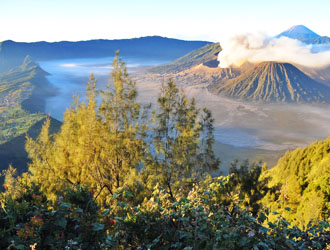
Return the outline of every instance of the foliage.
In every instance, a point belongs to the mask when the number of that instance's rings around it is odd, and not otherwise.
[[[152,194],[151,198],[136,206],[129,206],[123,199],[128,196],[133,197],[130,193],[115,193],[112,198],[118,200],[116,210],[108,209],[101,211],[95,201],[95,192],[86,187],[78,186],[68,190],[54,203],[48,200],[40,190],[39,186],[32,182],[28,175],[16,178],[15,189],[15,194],[11,193],[12,186],[6,186],[6,192],[1,194],[0,227],[1,249],[28,249],[34,245],[38,249],[325,249],[330,239],[330,227],[328,222],[321,222],[308,225],[304,231],[292,225],[280,216],[275,222],[268,221],[268,210],[262,212],[255,218],[250,212],[237,206],[238,195],[228,192],[231,176],[208,179],[199,185],[195,185],[187,195],[179,194],[172,199],[166,190],[156,186]],[[233,206],[226,206],[221,202],[225,199],[231,199]]]
[[[94,189],[98,196],[100,202],[107,202],[107,196],[115,192],[128,181],[126,177],[132,174],[140,162],[145,150],[143,138],[146,125],[144,124],[145,114],[143,108],[136,100],[136,93],[135,83],[128,77],[125,65],[117,56],[113,63],[114,69],[111,76],[112,84],[108,85],[106,90],[102,94],[102,102],[98,108],[96,104],[96,81],[92,75],[87,88],[87,103],[80,103],[76,98],[74,107],[66,111],[61,131],[53,136],[49,136],[49,120],[44,124],[40,136],[35,140],[28,137],[26,147],[28,154],[32,161],[29,168],[37,182],[41,183],[41,187],[51,199],[56,199],[57,193],[68,185],[74,185],[85,184]]]
[[[153,122],[154,120],[152,144],[151,157],[146,165],[146,171],[150,174],[149,178],[153,187],[157,182],[163,187],[167,189],[172,198],[175,192],[180,188],[184,190],[186,185],[190,186],[194,183],[198,183],[207,173],[217,170],[220,161],[214,155],[212,145],[214,141],[213,134],[213,119],[210,112],[206,109],[203,110],[203,115],[200,122],[199,117],[200,111],[196,108],[196,104],[194,98],[190,101],[178,87],[170,80],[167,85],[162,86],[158,99],[158,107],[153,113]]]
[[[29,249],[33,244],[38,249],[100,249],[102,242],[106,242],[107,237],[104,223],[108,218],[103,215],[101,220],[101,213],[93,198],[93,192],[87,188],[79,186],[69,190],[54,203],[50,203],[40,190],[39,186],[29,180],[29,177],[25,175],[23,178],[19,177],[16,182],[14,187],[7,185],[7,192],[2,194],[1,198],[0,227],[0,249]],[[10,191],[15,187],[15,195]]]
[[[110,193],[114,193],[118,188],[123,186],[128,181],[126,177],[133,171],[134,172],[137,166],[141,163],[142,159],[145,155],[146,147],[145,141],[147,125],[146,123],[148,106],[143,106],[136,100],[137,96],[137,92],[135,84],[128,75],[125,63],[120,60],[117,55],[113,62],[113,70],[111,76],[112,85],[109,84],[104,92],[102,92],[102,102],[99,108],[98,116],[101,121],[102,144],[105,145],[104,151],[108,153],[101,156],[102,166],[99,168],[100,176],[103,182],[111,181],[105,184],[111,187]]]
[[[266,167],[255,163],[251,165],[246,161],[238,167],[237,161],[232,164],[229,176],[211,177],[210,173],[218,168],[219,162],[213,151],[213,117],[207,109],[197,109],[194,98],[190,101],[172,80],[162,86],[156,107],[151,115],[148,106],[143,106],[136,101],[137,93],[134,81],[129,78],[125,65],[117,56],[113,63],[114,69],[111,75],[112,83],[101,93],[102,101],[97,105],[96,81],[92,75],[87,87],[87,102],[80,102],[76,99],[73,107],[66,111],[61,131],[55,134],[50,134],[50,119],[46,120],[37,139],[27,138],[26,149],[31,159],[30,172],[17,177],[16,170],[11,167],[5,173],[5,192],[1,194],[0,226],[1,248],[14,249],[114,249],[320,249],[329,248],[330,228],[328,219],[329,203],[329,139],[286,154],[274,169],[266,171]],[[296,223],[292,223],[292,215],[303,218],[305,227],[297,227]],[[275,211],[271,213],[261,206],[269,203],[272,210],[276,205],[282,215]],[[312,222],[308,216],[316,204],[317,208]],[[153,121],[149,126],[145,123],[149,118]]]
[[[179,183],[184,180],[187,185],[199,182],[206,174],[217,169],[219,161],[214,154],[212,146],[214,142],[213,133],[213,119],[211,113],[205,109],[201,112],[197,108],[194,100],[190,101],[178,87],[171,81],[162,87],[157,106],[151,115],[149,106],[144,106],[137,102],[137,92],[134,81],[128,76],[125,64],[121,61],[117,55],[113,62],[113,69],[110,82],[105,90],[101,91],[102,102],[98,106],[95,97],[99,94],[96,90],[96,81],[92,75],[87,88],[87,103],[81,103],[76,99],[74,107],[66,111],[60,133],[51,136],[49,132],[50,120],[46,121],[37,140],[27,137],[26,149],[32,162],[28,167],[35,181],[41,184],[41,188],[51,200],[55,200],[59,192],[68,185],[76,185],[85,184],[94,189],[97,194],[99,204],[106,208],[111,202],[110,196],[124,189],[131,192],[142,200],[150,194],[152,189],[157,182],[166,187],[173,197],[173,192],[178,190]],[[152,115],[154,123],[148,126],[146,122]]]
[[[116,237],[123,249],[131,248],[150,249],[323,249],[326,245],[330,238],[328,223],[323,222],[315,226],[309,225],[307,229],[303,231],[296,227],[291,227],[287,221],[280,217],[273,223],[268,221],[268,211],[261,212],[257,218],[252,216],[248,211],[235,206],[230,207],[222,205],[223,196],[230,197],[235,204],[236,196],[226,192],[231,177],[217,177],[204,186],[196,186],[189,192],[188,196],[178,196],[174,201],[166,191],[156,187],[152,198],[139,206],[126,208],[126,216],[120,220]]]
[[[233,162],[229,170],[229,173],[231,177],[228,185],[231,192],[237,193],[240,200],[240,207],[246,208],[250,210],[255,217],[263,207],[261,201],[264,196],[268,193],[274,192],[275,191],[267,186],[269,178],[260,178],[263,172],[267,169],[266,165],[263,166],[259,163],[254,163],[250,165],[246,159],[238,168],[238,161]]]
[[[330,200],[330,137],[328,139],[314,143],[304,148],[299,148],[293,151],[287,153],[280,159],[275,167],[264,173],[264,178],[270,178],[270,182],[268,186],[277,188],[277,193],[269,194],[263,199],[263,204],[280,213],[287,219],[295,224],[302,226],[307,225],[310,220],[326,219],[329,218]],[[291,207],[290,211],[285,210],[284,207]]]

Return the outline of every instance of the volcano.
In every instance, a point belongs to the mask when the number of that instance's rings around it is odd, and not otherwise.
[[[330,38],[326,36],[321,36],[316,33],[305,26],[303,25],[296,25],[285,31],[276,36],[276,38],[278,38],[282,36],[287,37],[292,39],[296,39],[304,43],[309,44],[329,44],[330,42]]]
[[[318,38],[321,36],[317,34],[303,25],[296,25],[278,35],[278,37],[283,36],[289,37],[289,38],[301,40],[308,39],[313,39]]]
[[[248,70],[236,78],[228,80],[224,84],[212,85],[209,90],[214,93],[223,95],[234,98],[251,101],[264,102],[285,103],[283,102],[296,103],[315,103],[330,102],[330,88],[312,79],[290,63],[283,63],[268,61],[270,62],[263,62]]]

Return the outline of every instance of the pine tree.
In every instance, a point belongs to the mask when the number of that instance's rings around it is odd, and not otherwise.
[[[74,185],[85,184],[95,188],[95,180],[90,176],[98,163],[96,159],[97,137],[100,131],[100,127],[96,118],[96,101],[95,99],[96,93],[95,87],[97,83],[92,74],[87,87],[87,103],[79,103],[79,99],[75,97],[74,106],[66,111],[64,115],[64,120],[59,133],[52,136],[49,135],[50,120],[47,119],[41,130],[39,137],[35,140],[31,138],[27,138],[26,148],[29,158],[33,161],[29,165],[29,170],[37,182],[41,184],[42,189],[53,199],[56,198],[56,194],[64,189],[69,185]]]
[[[267,184],[269,180],[268,178],[260,178],[263,172],[265,172],[267,168],[266,165],[262,165],[259,163],[254,163],[250,164],[248,160],[243,161],[238,168],[238,161],[233,162],[229,170],[230,177],[228,185],[228,190],[233,193],[238,195],[239,200],[241,206],[247,208],[251,211],[254,216],[256,216],[262,206],[261,201],[267,192],[274,191],[267,187]]]
[[[157,107],[153,112],[153,119],[154,123],[153,134],[152,147],[151,151],[153,151],[152,158],[147,164],[147,170],[149,171],[152,185],[158,183],[168,190],[171,197],[173,197],[175,191],[186,186],[191,186],[195,181],[200,179],[204,172],[208,172],[217,169],[219,162],[214,156],[212,148],[213,139],[212,130],[212,122],[211,115],[202,118],[202,122],[199,122],[199,112],[194,99],[190,100],[186,97],[183,91],[176,86],[171,79],[166,85],[163,84],[158,98]],[[213,162],[205,163],[212,158]]]
[[[99,201],[106,202],[109,195],[113,194],[121,187],[125,186],[129,176],[133,175],[137,170],[145,151],[145,144],[144,139],[146,127],[144,120],[147,114],[142,106],[136,101],[137,93],[135,84],[128,76],[125,64],[119,59],[117,54],[113,62],[113,70],[110,82],[105,90],[101,92],[102,101],[98,108],[96,99],[98,94],[96,90],[96,80],[92,74],[87,87],[87,101],[80,104],[78,98],[75,99],[74,106],[65,112],[63,124],[59,133],[51,137],[49,133],[49,119],[43,126],[40,136],[35,140],[28,138],[26,148],[29,156],[32,161],[28,168],[35,178],[41,184],[41,188],[52,198],[56,197],[56,194],[71,185],[87,185],[94,190]]]
[[[147,116],[148,106],[142,106],[137,100],[137,91],[135,82],[128,76],[127,69],[124,62],[118,59],[118,51],[113,63],[113,70],[111,76],[111,83],[107,85],[106,90],[101,92],[102,98],[102,102],[99,109],[98,117],[102,125],[102,141],[101,145],[103,153],[99,160],[102,164],[102,168],[98,169],[99,176],[103,181],[110,193],[114,193],[118,188],[124,185],[129,180],[125,177],[132,175],[131,171],[135,172],[145,154],[146,149],[145,140],[147,126],[145,122]]]
[[[169,81],[167,85],[163,85],[158,100],[158,105],[152,114],[153,127],[148,127],[145,120],[150,118],[149,106],[142,106],[137,100],[137,90],[135,84],[128,75],[125,63],[120,60],[117,54],[113,62],[113,70],[111,76],[111,81],[104,90],[100,92],[102,98],[99,106],[96,101],[99,93],[96,89],[96,80],[92,74],[87,87],[87,101],[80,103],[77,97],[72,108],[65,111],[64,120],[60,132],[54,135],[49,135],[50,120],[46,121],[39,137],[35,140],[28,138],[26,148],[31,161],[28,168],[36,181],[41,184],[41,188],[53,200],[59,192],[71,185],[87,185],[94,190],[99,201],[106,204],[112,195],[123,190],[128,190],[136,196],[141,198],[141,191],[149,192],[157,182],[167,189],[172,198],[179,188],[186,189],[199,182],[207,174],[217,169],[219,161],[215,156],[212,147],[214,141],[213,134],[213,119],[210,112],[205,109],[201,115],[194,99],[190,100],[185,96],[184,92],[175,85],[173,81]],[[149,190],[145,189],[144,182],[148,182]]]
[[[213,132],[214,130],[213,122],[214,122],[211,111],[206,108],[203,108],[201,118],[199,123],[200,125],[200,139],[195,166],[196,167],[195,172],[195,177],[196,182],[197,182],[204,178],[206,174],[210,171],[214,172],[218,170],[218,166],[220,165],[220,161],[215,155],[213,149],[213,145],[215,141]]]

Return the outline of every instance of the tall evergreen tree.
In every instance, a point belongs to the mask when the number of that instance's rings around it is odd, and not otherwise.
[[[215,141],[213,132],[215,127],[213,126],[214,120],[211,111],[206,108],[203,108],[199,123],[200,127],[200,141],[198,149],[197,156],[195,164],[195,179],[197,183],[200,180],[210,171],[217,171],[220,164],[220,160],[215,155],[213,149],[213,145]]]
[[[50,120],[48,119],[43,126],[39,136],[35,141],[31,138],[27,138],[26,148],[29,158],[33,161],[29,165],[29,170],[37,181],[41,184],[42,189],[50,196],[55,199],[57,193],[63,190],[69,185],[85,184],[96,188],[95,181],[91,176],[98,162],[96,153],[98,146],[97,140],[100,132],[100,125],[96,118],[96,102],[95,98],[96,94],[95,85],[96,87],[96,81],[92,75],[87,88],[87,103],[79,103],[79,99],[75,97],[74,106],[66,111],[64,115],[64,120],[59,133],[52,136],[49,135]]]
[[[273,192],[274,190],[267,187],[267,184],[269,180],[268,178],[261,178],[261,175],[265,172],[267,168],[265,163],[262,167],[261,163],[254,162],[251,165],[247,159],[238,166],[238,161],[234,161],[231,165],[229,170],[230,178],[227,187],[228,191],[234,194],[237,194],[240,202],[239,203],[241,206],[247,208],[252,212],[253,216],[256,216],[259,211],[262,207],[261,199],[269,192]]]
[[[102,167],[97,170],[102,181],[107,180],[106,186],[112,194],[115,190],[124,185],[128,181],[127,177],[136,172],[137,168],[145,154],[146,150],[145,139],[147,126],[146,122],[148,106],[142,106],[137,100],[137,91],[135,82],[128,76],[127,69],[124,62],[119,59],[118,52],[113,62],[113,70],[111,76],[111,81],[107,86],[105,90],[101,92],[102,100],[98,113],[98,117],[102,125],[102,141],[101,146],[104,153],[100,155],[100,160]]]
[[[32,161],[28,168],[35,178],[40,181],[42,189],[50,196],[54,196],[69,185],[87,185],[94,190],[102,202],[107,200],[107,196],[114,193],[128,181],[127,176],[136,174],[136,170],[145,152],[145,144],[144,139],[146,126],[144,122],[147,114],[136,100],[137,94],[135,84],[128,76],[125,64],[119,59],[117,54],[113,62],[113,69],[110,82],[105,90],[101,93],[102,101],[98,108],[97,103],[96,79],[92,75],[87,88],[87,102],[79,103],[77,97],[73,108],[68,109],[65,113],[61,131],[52,138],[49,135],[49,120],[44,124],[40,136],[35,140],[28,138],[26,148],[29,156]]]
[[[185,185],[191,185],[203,175],[202,172],[207,172],[217,169],[219,162],[214,156],[212,148],[213,139],[212,134],[212,119],[210,115],[202,118],[201,123],[199,120],[199,112],[194,99],[190,100],[186,97],[183,91],[176,86],[171,79],[167,84],[162,86],[157,102],[158,106],[153,113],[153,119],[154,123],[153,134],[154,135],[152,145],[154,151],[152,158],[147,165],[147,169],[151,175],[151,184],[158,183],[168,190],[168,192],[173,198],[175,190],[179,188],[185,188]],[[213,162],[207,163],[210,158]]]

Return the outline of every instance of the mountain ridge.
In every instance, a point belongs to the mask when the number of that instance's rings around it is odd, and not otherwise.
[[[30,43],[20,42],[15,42],[10,40],[4,41],[0,43],[0,72],[6,72],[11,68],[20,64],[27,54],[31,56],[37,61],[58,59],[79,58],[89,58],[110,57],[114,56],[116,51],[120,50],[121,56],[159,58],[166,60],[173,60],[186,54],[207,44],[212,44],[211,42],[203,41],[189,41],[157,36],[150,36],[148,37],[144,37],[128,39],[123,39],[109,40],[103,39],[71,42],[67,41],[55,42],[34,42]]]
[[[212,44],[208,44],[202,47],[192,51],[186,54],[172,62],[169,63],[169,64],[152,67],[147,71],[154,73],[177,73],[191,68],[200,64],[203,64],[213,68],[218,66],[217,56],[221,52],[222,48],[221,49],[220,43],[214,43]]]
[[[46,118],[45,110],[45,97],[53,95],[55,90],[45,77],[49,74],[41,68],[30,56],[26,56],[21,65],[12,69],[5,73],[0,74],[0,160],[0,171],[6,169],[11,163],[18,169],[19,173],[27,170],[26,165],[28,161],[27,154],[25,150],[25,145],[26,133],[35,138],[40,132],[41,127]],[[60,122],[50,117],[52,121],[52,128],[59,129]]]

